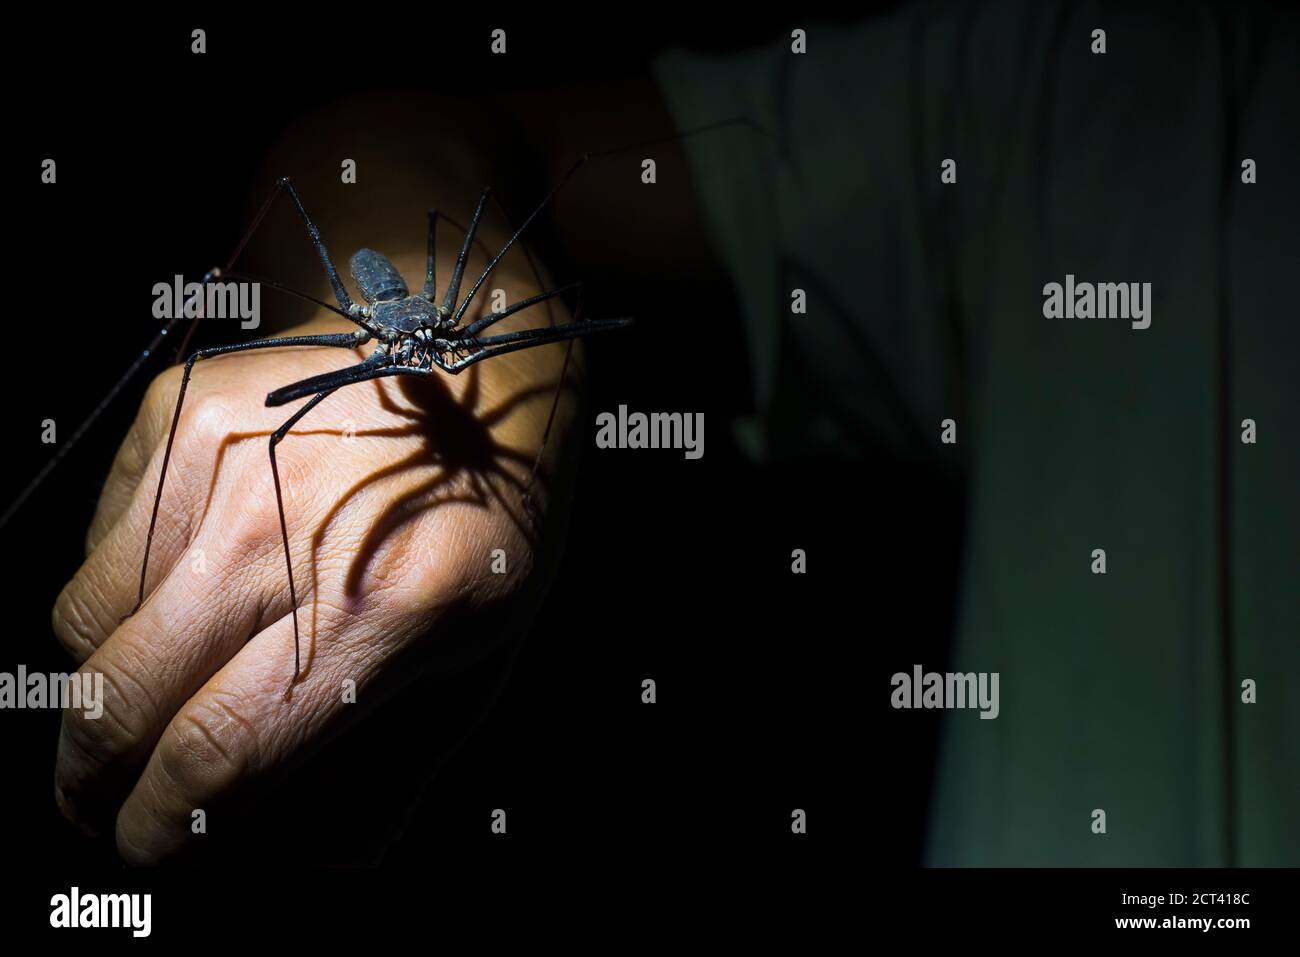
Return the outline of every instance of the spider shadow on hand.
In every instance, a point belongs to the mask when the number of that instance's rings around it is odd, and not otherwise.
[[[490,430],[526,403],[554,396],[554,381],[520,390],[486,408],[476,365],[465,371],[466,387],[457,399],[440,375],[427,378],[402,377],[390,383],[408,401],[400,406],[380,381],[369,382],[382,409],[405,420],[405,425],[371,430],[294,429],[286,437],[318,435],[364,438],[393,438],[417,436],[422,440],[415,450],[357,480],[339,496],[313,531],[311,551],[312,612],[299,680],[309,677],[315,654],[318,617],[319,575],[317,558],[332,523],[365,488],[411,470],[436,465],[438,471],[385,503],[384,508],[369,519],[368,528],[349,565],[344,582],[345,595],[359,596],[365,570],[387,540],[407,523],[428,511],[448,504],[463,503],[486,509],[498,504],[531,548],[538,544],[539,524],[528,482],[515,473],[532,469],[536,455],[498,442]],[[200,525],[211,504],[223,460],[228,448],[249,439],[269,438],[271,430],[228,433],[218,451]],[[545,489],[552,478],[544,468],[538,468],[533,482]],[[574,384],[566,377],[561,389],[571,391]]]

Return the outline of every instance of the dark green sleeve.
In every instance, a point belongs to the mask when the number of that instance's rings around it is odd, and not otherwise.
[[[956,81],[959,17],[888,16],[853,28],[808,24],[806,54],[792,53],[790,36],[779,37],[764,49],[721,57],[672,52],[657,63],[657,78],[680,130],[738,117],[747,123],[685,140],[700,203],[733,279],[745,318],[758,419],[750,433],[752,450],[776,454],[821,450],[853,453],[882,444],[906,455],[935,456],[940,419],[958,414],[963,339],[952,300],[954,233],[940,219],[955,199],[939,182],[941,160],[961,154],[953,137],[938,130],[948,122],[946,101]],[[806,294],[806,313],[792,312],[795,289]]]
[[[955,710],[946,714],[926,859],[937,865],[1300,865],[1300,521],[1300,379],[1296,292],[1300,68],[1296,11],[1271,4],[1005,3],[920,3],[852,27],[810,23],[803,55],[782,36],[760,51],[719,58],[674,53],[659,64],[659,81],[681,129],[744,115],[764,132],[693,136],[686,142],[702,204],[741,298],[757,392],[756,448],[774,455],[815,446],[854,456],[883,447],[960,468],[969,494],[960,603],[950,669],[1001,675],[1002,709],[995,721]],[[1048,287],[1073,282],[1150,285],[1149,326],[1137,329],[1126,318],[1054,318],[1044,311]],[[790,314],[794,288],[807,290],[807,314]],[[887,694],[888,676],[868,672],[870,694]],[[1089,829],[1093,810],[1108,812],[1108,834]],[[955,445],[940,443],[943,420],[956,422]],[[956,183],[940,181],[944,159],[956,161]],[[1106,52],[1093,51],[1095,30],[1106,30]]]

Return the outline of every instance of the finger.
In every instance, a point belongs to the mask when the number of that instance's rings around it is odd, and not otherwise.
[[[84,664],[81,671],[102,677],[103,694],[99,716],[70,709],[64,711],[55,767],[56,798],[65,816],[89,831],[104,829],[168,723],[195,691],[230,658],[258,625],[265,603],[255,580],[266,577],[273,549],[262,547],[263,561],[249,560],[247,553],[232,561],[215,560],[199,575],[190,564],[177,565],[142,610],[122,624]]]
[[[180,380],[181,366],[175,366],[163,372],[151,383],[132,426],[116,454],[100,496],[94,517],[88,530],[85,543],[87,556],[102,542],[129,506],[158,446],[169,430]]]
[[[104,716],[92,721],[79,712],[65,711],[56,767],[57,796],[66,816],[88,828],[104,824],[104,816],[125,793],[163,731],[183,704],[259,629],[290,611],[273,477],[260,460],[261,443],[253,443],[230,465],[241,481],[224,484],[216,491],[211,510],[222,518],[196,539],[194,551],[204,560],[180,562],[173,569],[140,611],[122,624],[87,661],[84,668],[104,674]],[[312,510],[293,506],[326,499],[322,486],[333,480],[333,472],[306,468],[311,453],[306,448],[284,460],[284,474],[294,476],[293,492],[287,497],[291,525],[300,528],[313,522]],[[296,567],[311,567],[318,561],[327,565],[357,541],[358,530],[340,522],[338,540],[323,539],[318,551],[297,535]],[[315,575],[306,575],[298,594],[305,607],[316,594]]]
[[[141,507],[132,507],[87,558],[56,599],[51,620],[55,636],[76,661],[83,662],[105,643],[136,605],[139,593],[139,573],[143,562],[150,514]],[[150,549],[148,583],[154,587],[181,559],[188,543],[190,530],[182,509],[161,509]]]
[[[209,820],[231,802],[262,787],[337,728],[352,720],[383,693],[380,684],[398,680],[403,671],[392,662],[451,607],[478,607],[485,591],[475,571],[489,566],[489,550],[497,535],[477,505],[448,506],[425,524],[415,520],[393,531],[367,562],[371,570],[354,592],[345,585],[346,570],[355,559],[374,511],[358,499],[354,524],[339,526],[317,563],[334,570],[322,576],[315,595],[299,602],[305,611],[302,652],[305,671],[286,696],[294,661],[294,627],[285,603],[282,616],[246,644],[178,710],[162,733],[140,777],[117,816],[118,851],[129,864],[151,864],[174,855],[194,839],[194,811],[204,811]],[[447,618],[431,651],[464,659],[463,643],[473,635]],[[277,567],[273,579],[283,591],[283,572]],[[392,489],[369,489],[371,495],[391,495]],[[491,520],[508,529],[501,515]]]
[[[374,687],[387,654],[427,627],[427,621],[390,622],[391,628],[383,628],[377,619],[321,606],[320,633],[329,637],[318,641],[310,669],[286,699],[286,681],[292,674],[293,628],[287,616],[258,635],[188,701],[168,725],[118,817],[116,832],[119,853],[129,865],[156,864],[177,853],[195,836],[192,826],[197,810],[212,818],[237,795],[259,787],[357,713],[344,689],[344,680],[356,682],[355,700],[363,702]]]
[[[130,505],[103,537],[56,600],[51,619],[56,637],[78,662],[85,661],[133,610],[139,599],[140,571],[149,545],[146,599],[184,555],[203,507],[215,493],[218,469],[229,434],[228,414],[221,408],[199,402],[183,417],[168,469],[167,481],[151,539],[149,535],[165,450],[161,442],[155,449],[141,480],[136,482]]]
[[[86,553],[87,557],[104,541],[135,498],[135,492],[144,476],[157,445],[156,429],[152,425],[156,418],[147,405],[140,407],[139,414],[117,450],[95,507],[95,516],[86,532]]]

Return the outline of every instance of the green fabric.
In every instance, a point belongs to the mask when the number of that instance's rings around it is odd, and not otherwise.
[[[1300,865],[1300,436],[1297,429],[1296,223],[1300,221],[1297,27],[1293,15],[1239,10],[1220,23],[1205,4],[1180,4],[1175,15],[1124,5],[1022,3],[915,5],[854,27],[807,24],[807,54],[792,54],[789,39],[727,58],[674,52],[657,63],[657,78],[681,130],[740,115],[757,123],[685,140],[698,193],[738,292],[746,320],[759,416],[750,433],[756,454],[779,455],[829,447],[849,456],[887,445],[954,471],[965,480],[971,503],[953,670],[1000,672],[1001,716],[989,721],[968,710],[947,713],[927,854],[933,865],[1225,865],[1235,831],[1238,864]],[[1152,282],[1152,324],[1043,317],[1043,285],[1070,275],[1087,282]],[[1221,623],[1220,462],[1230,462],[1230,650]],[[1220,420],[1219,310],[1230,329],[1227,420]],[[1235,753],[1235,810],[1224,801],[1225,754]],[[790,289],[808,289],[808,315],[790,315]],[[940,420],[957,419],[958,445],[940,444]],[[1242,679],[1258,682],[1258,704],[1241,703]],[[957,160],[957,184],[940,183],[940,163]],[[1258,444],[1241,444],[1241,421],[1257,422]],[[1107,53],[1090,52],[1094,27],[1107,29]],[[1107,574],[1091,573],[1092,549],[1106,549]],[[1258,183],[1241,183],[1243,158],[1257,161]],[[1090,831],[1094,807],[1107,811],[1107,834]],[[870,763],[871,728],[863,728],[863,764]]]

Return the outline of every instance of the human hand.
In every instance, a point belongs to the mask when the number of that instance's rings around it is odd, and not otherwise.
[[[191,816],[267,780],[360,710],[349,703],[349,681],[361,703],[414,654],[427,663],[473,654],[486,638],[472,624],[487,609],[522,600],[537,554],[534,517],[525,506],[525,487],[540,444],[565,347],[557,344],[478,364],[459,377],[377,380],[339,390],[310,412],[276,448],[300,612],[302,674],[287,696],[295,654],[287,575],[266,440],[297,406],[266,408],[265,394],[276,387],[359,361],[359,350],[312,348],[255,351],[210,359],[196,364],[175,440],[150,557],[145,603],[133,616],[141,559],[181,370],[173,367],[155,381],[113,466],[87,539],[88,559],[57,600],[53,618],[56,635],[87,672],[104,674],[104,715],[97,721],[74,709],[64,713],[56,766],[56,797],[65,816],[89,830],[103,830],[115,815],[118,852],[129,863],[155,863],[177,853],[192,837]],[[332,332],[351,327],[324,316],[290,334]],[[551,441],[544,475],[563,442]],[[556,439],[570,410],[562,401]],[[546,488],[540,482],[531,495],[544,504]]]

